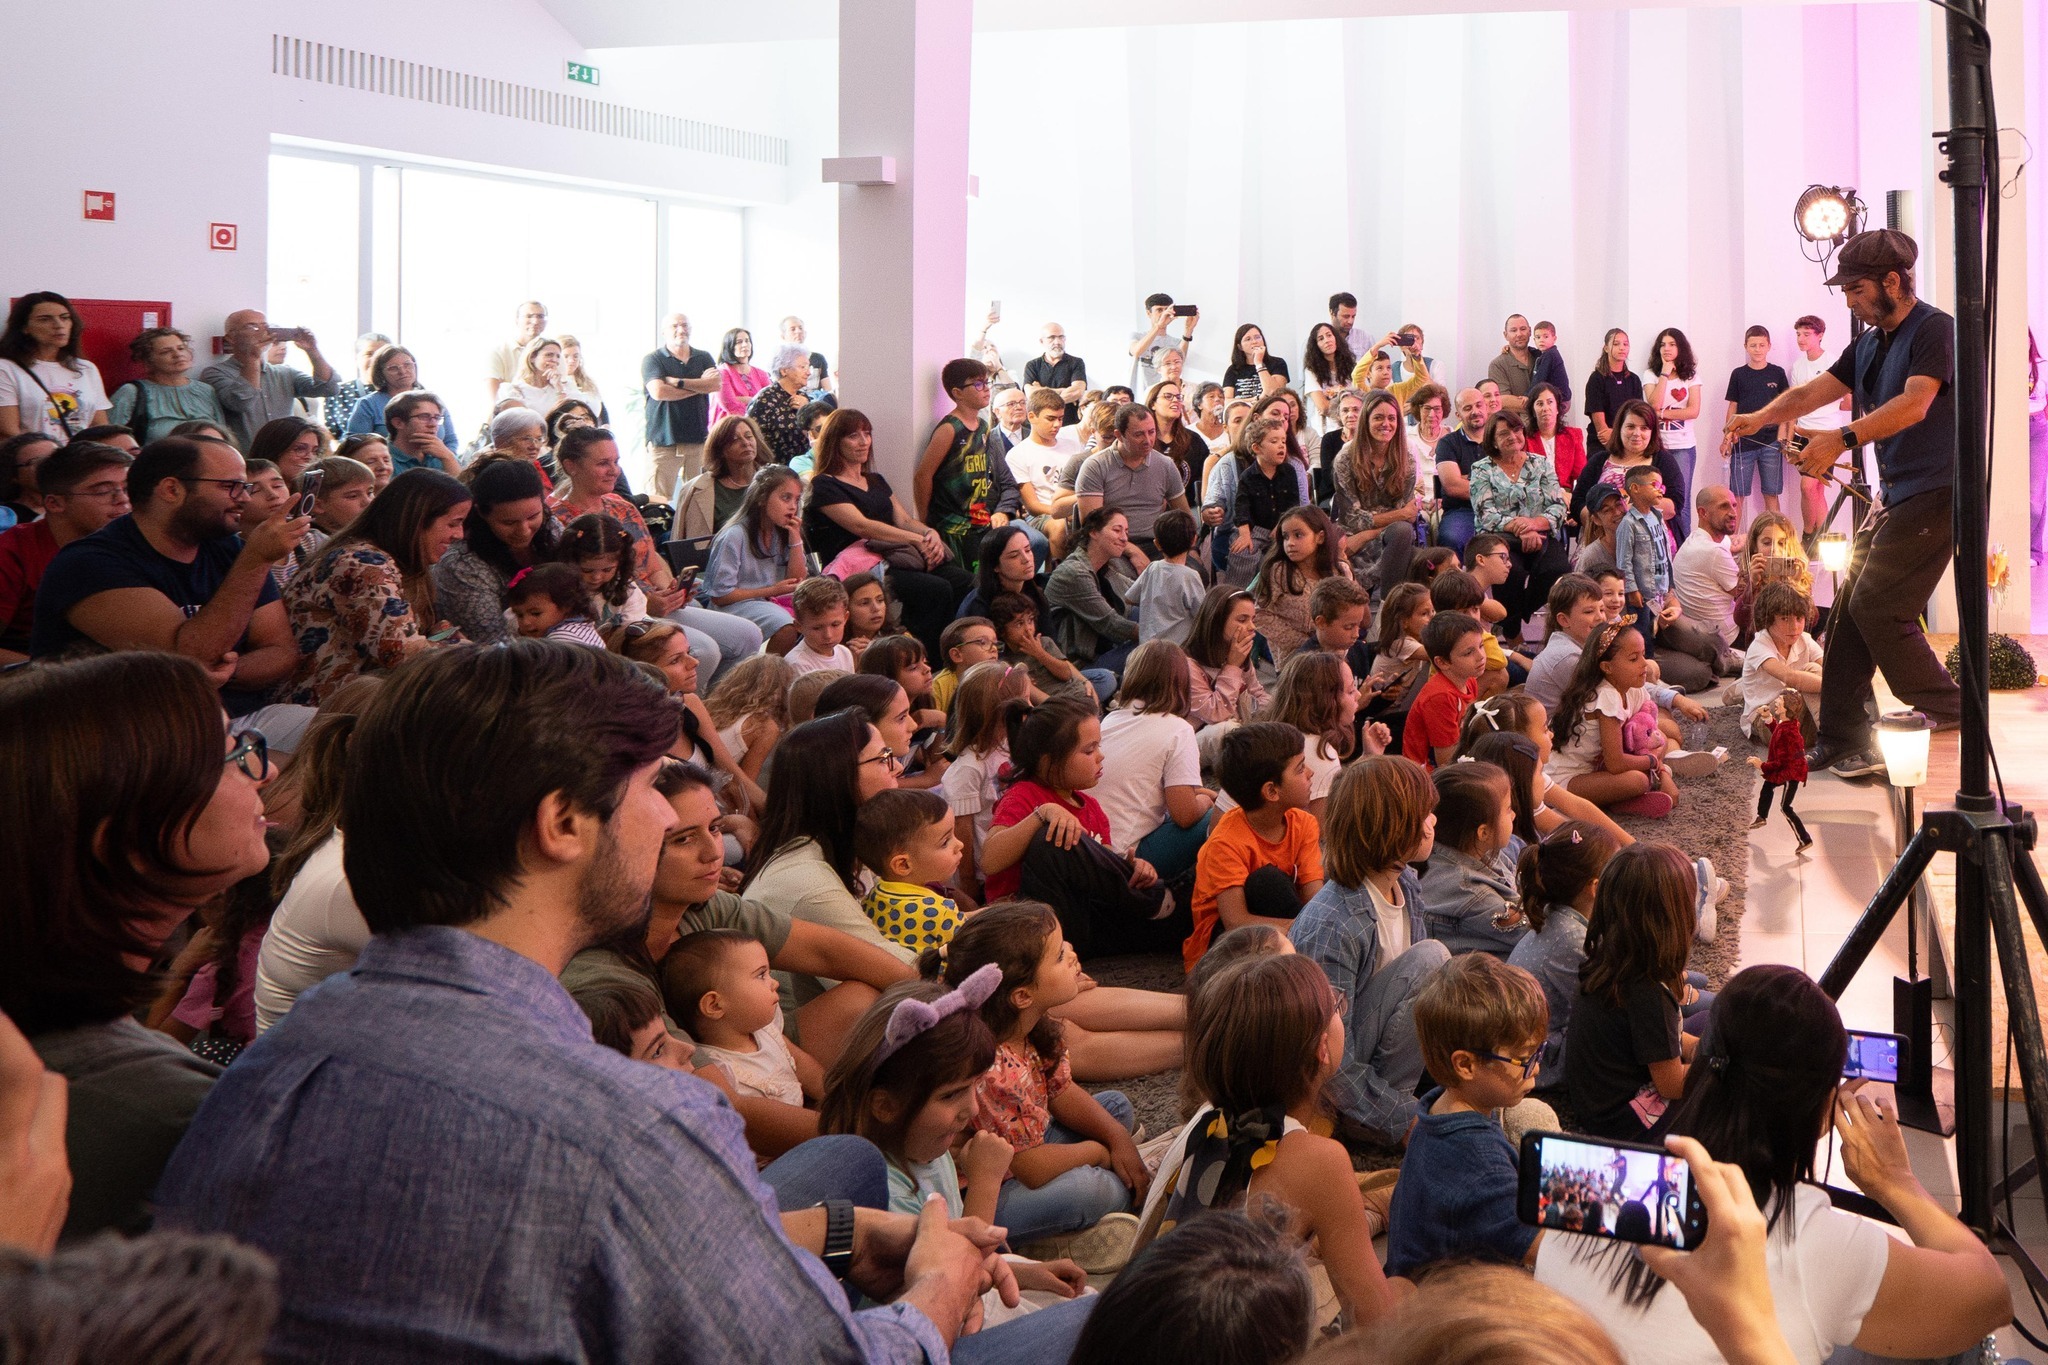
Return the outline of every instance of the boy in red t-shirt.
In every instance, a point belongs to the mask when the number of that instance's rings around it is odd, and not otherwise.
[[[1410,709],[1403,735],[1401,754],[1428,768],[1447,761],[1457,746],[1464,710],[1478,697],[1478,679],[1485,668],[1484,627],[1472,616],[1460,611],[1438,611],[1424,630],[1423,645],[1433,667]]]
[[[1217,934],[1251,923],[1266,923],[1286,932],[1301,907],[1322,888],[1323,879],[1319,823],[1307,808],[1311,797],[1303,733],[1291,724],[1260,722],[1235,727],[1221,742],[1216,765],[1220,783],[1238,804],[1215,822],[1198,855],[1193,903],[1193,930],[1183,945],[1184,967],[1191,972]]]

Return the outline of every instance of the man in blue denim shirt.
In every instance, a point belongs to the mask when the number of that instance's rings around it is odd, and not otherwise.
[[[1015,1285],[994,1250],[1000,1233],[975,1221],[854,1211],[848,1238],[842,1208],[779,1214],[728,1101],[707,1083],[603,1049],[556,976],[577,950],[631,928],[645,913],[660,844],[675,815],[651,781],[679,730],[679,711],[658,685],[616,656],[550,642],[441,651],[395,674],[353,733],[342,801],[349,883],[375,936],[352,971],[320,984],[240,1059],[199,1112],[158,1187],[164,1225],[229,1233],[277,1259],[284,1308],[270,1351],[293,1360],[946,1361],[954,1336],[978,1324],[980,1292]],[[1087,1304],[1083,1300],[962,1342],[961,1359],[1062,1358]],[[819,1251],[849,1250],[845,1281],[890,1305],[855,1314]]]

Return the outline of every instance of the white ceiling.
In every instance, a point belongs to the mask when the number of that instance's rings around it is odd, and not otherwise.
[[[736,4],[728,0],[540,0],[541,5],[588,49],[775,41],[837,36],[842,0],[789,0]],[[1425,14],[1729,7],[1725,0],[1485,0],[1176,0],[1173,24],[1317,19]],[[1160,22],[1159,0],[974,0],[976,29],[987,31],[1153,26]],[[1757,6],[1852,3],[1856,0],[1747,0]],[[862,0],[845,0],[855,13]]]

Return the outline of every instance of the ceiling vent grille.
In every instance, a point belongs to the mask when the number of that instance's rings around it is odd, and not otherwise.
[[[627,106],[574,94],[547,90],[309,40],[273,34],[272,74],[607,136],[615,136],[666,147],[780,166],[789,164],[789,145],[786,139]]]

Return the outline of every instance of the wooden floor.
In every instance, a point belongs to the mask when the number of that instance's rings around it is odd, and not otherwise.
[[[2048,829],[2048,686],[2023,691],[1990,693],[1992,741],[2003,777],[2006,799],[2025,808]],[[1959,783],[1959,733],[1951,732],[1932,737],[1928,782],[1919,792],[1923,806],[1949,804]],[[1952,951],[1956,909],[1953,855],[1938,855],[1926,879],[1945,945]],[[2048,954],[2029,923],[2025,929],[2036,1001],[2048,1007]],[[2006,1008],[2003,990],[1994,988],[1993,1007],[1998,1039],[1994,1049],[1993,1076],[2003,1076]],[[2048,636],[2018,636],[2044,667],[2048,667]],[[2035,864],[2048,875],[2048,838],[2042,839],[2034,851]],[[1954,636],[1930,636],[1930,642],[1943,657],[1954,642]]]

